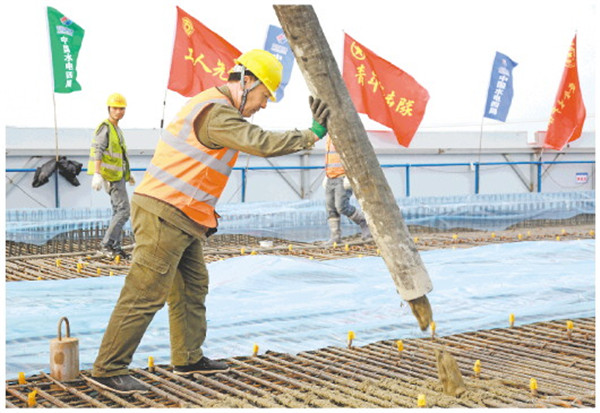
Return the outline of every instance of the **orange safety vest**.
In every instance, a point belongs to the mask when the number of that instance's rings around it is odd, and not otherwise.
[[[340,176],[345,174],[345,170],[342,165],[339,153],[337,153],[331,139],[328,134],[326,144],[326,151],[325,168],[326,176],[329,178],[336,178]]]
[[[190,99],[168,126],[159,140],[153,157],[142,181],[134,192],[164,201],[177,208],[194,221],[208,228],[217,228],[215,208],[217,202],[227,183],[230,174],[238,156],[238,151],[229,148],[211,149],[201,144],[196,137],[194,129],[194,121],[209,105],[216,103],[233,106],[227,98],[215,88],[211,88]]]

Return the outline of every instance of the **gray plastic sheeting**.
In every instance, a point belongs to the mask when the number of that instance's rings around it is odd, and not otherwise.
[[[223,358],[251,354],[254,343],[258,344],[260,353],[270,350],[291,353],[331,346],[345,346],[348,330],[356,332],[354,344],[358,346],[385,339],[400,339],[427,336],[429,332],[421,333],[407,305],[399,298],[383,260],[378,257],[353,258],[320,262],[303,258],[255,255],[228,259],[210,264],[210,291],[207,300],[209,330],[203,350],[209,358]],[[421,253],[434,285],[434,290],[429,294],[439,335],[507,326],[510,312],[515,314],[517,324],[565,318],[587,317],[595,315],[594,240],[575,241],[545,241],[498,244],[466,249],[430,250]],[[34,281],[6,283],[6,378],[15,378],[20,371],[31,374],[49,370],[49,341],[56,337],[58,320],[65,315],[70,321],[71,335],[79,339],[81,369],[91,368],[107,322],[124,280],[124,276],[58,281]],[[163,308],[155,317],[135,354],[133,366],[146,367],[148,356],[153,356],[157,365],[170,363],[167,309]]]
[[[513,225],[530,220],[554,220],[569,219],[581,214],[595,214],[595,191],[575,191],[577,192],[543,193],[491,194],[432,197],[400,198],[396,200],[402,212],[406,224],[446,230],[457,228],[468,228],[478,230],[503,230]],[[303,200],[294,202],[260,202],[217,205],[217,210],[222,217],[219,223],[219,234],[244,234],[256,236],[281,238],[296,241],[312,242],[328,238],[327,217],[324,201]],[[108,226],[112,213],[110,209],[15,209],[6,211],[6,240],[41,245],[56,236],[71,231],[81,230],[94,232],[103,231]],[[358,227],[343,216],[342,221],[343,236],[352,235],[358,232]],[[357,200],[353,197],[350,202],[357,207]],[[124,229],[131,230],[129,220]]]

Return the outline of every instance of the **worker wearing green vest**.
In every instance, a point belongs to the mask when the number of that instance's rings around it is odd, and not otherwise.
[[[119,121],[124,117],[127,104],[126,99],[120,94],[114,93],[109,96],[107,102],[109,117],[100,124],[96,130],[90,150],[90,156],[88,166],[88,174],[93,175],[92,182],[92,188],[98,192],[103,186],[110,197],[113,214],[109,226],[101,243],[100,253],[109,258],[114,259],[117,255],[124,259],[129,259],[131,255],[123,251],[121,244],[123,228],[130,216],[130,205],[126,187],[126,182],[133,186],[136,182],[131,174],[127,154],[127,150],[123,134],[118,125]]]

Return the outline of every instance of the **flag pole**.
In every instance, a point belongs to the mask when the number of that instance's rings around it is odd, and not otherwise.
[[[163,129],[165,116],[166,102],[168,88],[166,88],[165,91],[163,101],[163,108],[162,117],[160,123],[160,136],[162,139],[162,135]]]
[[[54,121],[54,125],[55,145],[55,158],[58,163],[59,158],[58,147],[59,149],[58,142],[58,133],[57,122],[56,103],[55,98],[55,94],[53,91],[52,96],[53,103]]]
[[[55,87],[54,70],[52,58],[52,46],[50,36],[49,38],[49,47],[50,55],[49,53],[50,66],[52,69],[52,83],[51,81],[52,89],[53,115],[54,121],[55,150],[55,161],[56,163],[54,172],[55,174],[55,207],[58,208],[60,207],[59,195],[58,182],[58,160],[59,156],[58,151],[58,137],[57,116],[55,94]],[[50,33],[50,24],[48,14],[48,9],[47,7],[45,19],[46,21],[47,33]]]
[[[169,76],[167,82],[167,86],[165,90],[163,101],[163,109],[162,118],[160,124],[160,131],[159,137],[162,138],[162,136],[164,124],[166,105],[166,101],[170,76],[170,69],[172,68],[169,68]],[[171,50],[172,52],[175,44],[177,28],[177,23],[173,31],[172,40],[173,38]],[[177,20],[177,6],[176,8],[176,22]]]
[[[478,163],[480,163],[481,159],[482,142],[483,130],[483,125],[485,116],[482,116],[482,119],[480,127],[479,147],[478,156]]]
[[[58,133],[57,122],[56,107],[55,94],[53,90],[52,97],[53,102],[54,122],[55,148],[55,159],[56,163],[54,172],[55,174],[55,207],[58,208],[60,207],[59,197],[58,182],[58,162],[59,158],[58,147]]]

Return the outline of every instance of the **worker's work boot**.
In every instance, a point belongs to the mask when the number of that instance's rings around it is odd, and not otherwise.
[[[354,213],[349,216],[348,218],[355,223],[360,226],[361,231],[362,235],[362,239],[365,241],[369,241],[373,240],[371,233],[363,213],[357,208]]]
[[[328,218],[328,224],[330,231],[330,237],[329,241],[327,241],[326,245],[332,245],[335,243],[341,243],[341,235],[340,218],[338,217],[334,217],[332,218]]]
[[[100,249],[97,252],[99,255],[112,260],[115,256],[115,252],[112,246],[108,245],[101,245]]]
[[[100,387],[122,395],[128,395],[136,393],[144,393],[149,391],[148,385],[141,381],[129,375],[118,375],[120,376],[106,377],[89,377],[90,381]]]
[[[196,373],[202,374],[217,373],[221,373],[229,371],[229,367],[226,363],[218,361],[208,359],[207,357],[203,357],[196,363],[191,365],[181,366],[173,366],[173,373],[184,376],[189,375]]]
[[[114,257],[119,256],[121,257],[119,258],[126,260],[130,260],[132,255],[123,250],[121,246],[119,245],[118,245],[114,247],[113,248]]]

